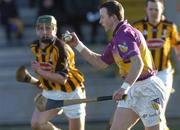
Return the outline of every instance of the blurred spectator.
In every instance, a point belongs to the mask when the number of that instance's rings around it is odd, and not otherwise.
[[[64,5],[66,0],[55,0],[56,5],[58,9],[58,14],[59,24],[59,28],[62,32],[61,31],[61,34],[65,32],[63,32],[64,30],[61,28],[68,25],[68,21],[67,23],[68,19],[68,17],[66,12],[65,7]]]
[[[80,39],[82,39],[83,42],[83,39],[84,41],[82,32],[81,27],[83,26],[80,26],[86,22],[86,15],[89,10],[89,6],[90,4],[88,3],[92,1],[90,0],[85,1],[83,0],[65,0],[64,3],[66,5],[64,5],[66,13],[66,14],[68,17],[68,24],[72,25],[74,29],[74,30],[78,35]]]
[[[59,30],[58,29],[57,36],[60,37],[62,32],[60,32],[61,28],[60,30],[61,25],[62,27],[66,22],[65,23],[66,19],[65,15],[66,15],[64,11],[64,0],[38,0],[38,14],[37,14],[38,16],[43,15],[52,15],[56,18],[58,25],[57,25]]]
[[[90,42],[91,44],[95,44],[96,43],[97,35],[98,28],[99,24],[99,19],[100,15],[99,17],[98,5],[100,4],[100,0],[90,0],[89,3],[89,8],[87,13],[86,16],[88,23],[90,23],[91,27]]]
[[[30,8],[34,8],[36,5],[36,1],[38,0],[29,0],[28,3],[29,1],[29,6]]]
[[[1,22],[5,29],[6,34],[6,38],[9,44],[10,42],[11,44],[12,37],[12,33],[15,33],[16,38],[19,40],[22,38],[23,31],[24,29],[23,24],[20,18],[19,17],[18,10],[16,4],[14,0],[1,0],[0,3],[0,18]]]

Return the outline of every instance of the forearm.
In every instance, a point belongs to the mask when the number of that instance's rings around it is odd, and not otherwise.
[[[39,70],[38,69],[37,74],[47,80],[49,80],[53,82],[58,83],[62,85],[64,85],[66,83],[67,79],[67,77],[65,77],[57,73],[51,72],[49,71]]]
[[[101,55],[92,51],[84,45],[82,44],[84,43],[79,43],[82,48],[79,50],[76,48],[78,47],[75,47],[82,56],[83,56],[83,58],[96,68],[99,69],[105,69],[108,65],[101,60]]]

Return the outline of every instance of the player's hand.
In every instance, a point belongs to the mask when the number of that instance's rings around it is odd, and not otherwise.
[[[32,69],[35,73],[39,74],[39,71],[41,71],[41,68],[40,63],[39,63],[36,61],[32,61],[31,65]]]
[[[71,40],[65,42],[68,44],[72,47],[76,47],[77,46],[79,42],[81,42],[75,32],[70,33],[68,34],[72,36]]]
[[[126,89],[120,88],[118,90],[114,92],[113,96],[113,100],[118,101],[118,100],[122,100],[123,99],[123,95],[126,95],[125,90]]]
[[[41,62],[43,63],[40,63],[40,66],[42,70],[49,71],[53,71],[53,65],[49,63],[45,62]]]
[[[32,61],[32,67],[33,71],[37,72],[36,73],[41,70],[48,71],[53,71],[53,66],[49,63],[44,62],[40,63],[36,61]]]

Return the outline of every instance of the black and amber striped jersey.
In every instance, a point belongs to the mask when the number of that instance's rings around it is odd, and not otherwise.
[[[62,76],[67,77],[67,81],[65,85],[62,85],[45,79],[41,77],[40,76],[40,81],[42,84],[44,89],[49,90],[60,90],[66,92],[70,92],[74,91],[77,87],[81,87],[83,86],[84,78],[81,72],[75,67],[74,54],[74,53],[70,46],[66,44],[62,41],[60,39],[56,39],[54,43],[52,44],[48,44],[44,49],[40,48],[40,45],[39,40],[34,41],[31,45],[31,49],[33,54],[35,57],[36,61],[38,61],[42,67],[43,69],[43,66],[51,66],[51,71],[57,73],[61,74]]]
[[[148,47],[151,51],[152,56],[155,64],[156,68],[160,71],[172,66],[170,59],[170,51],[171,47],[177,46],[180,42],[179,41],[179,35],[177,30],[177,26],[173,23],[164,19],[163,18],[157,26],[155,26],[150,23],[149,22],[147,18],[145,18],[143,19],[138,21],[133,24],[135,28],[136,28],[141,31],[145,38],[147,42]]]

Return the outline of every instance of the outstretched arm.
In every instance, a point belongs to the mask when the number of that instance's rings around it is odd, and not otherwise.
[[[105,62],[101,60],[101,55],[92,51],[88,48],[82,43],[74,32],[72,34],[71,32],[72,40],[68,42],[67,42],[70,46],[75,48],[83,57],[83,58],[96,68],[99,69],[104,69],[108,66]]]

